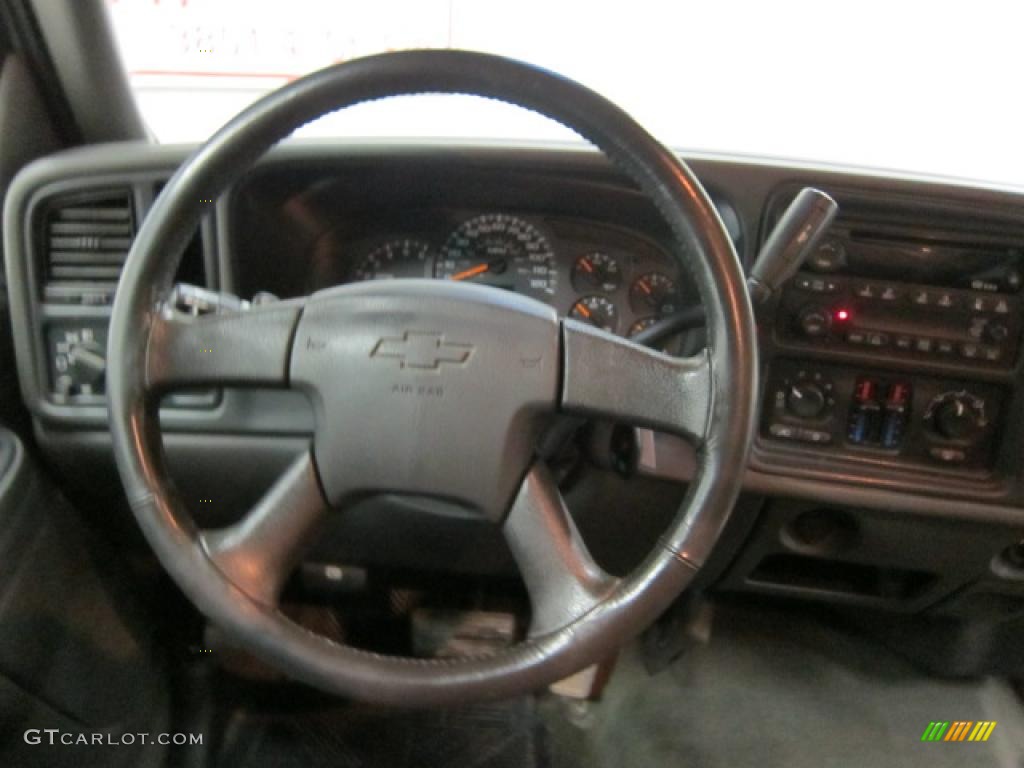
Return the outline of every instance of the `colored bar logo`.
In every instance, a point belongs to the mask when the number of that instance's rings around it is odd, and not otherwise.
[[[997,724],[995,721],[934,721],[929,723],[921,738],[921,742],[936,742],[940,741],[951,742],[984,742],[988,740]]]

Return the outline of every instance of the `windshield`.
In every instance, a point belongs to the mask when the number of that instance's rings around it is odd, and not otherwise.
[[[403,48],[448,47],[488,51],[532,62],[580,81],[621,105],[663,142],[682,151],[736,153],[961,177],[1024,186],[1024,99],[1020,98],[1022,4],[1001,2],[937,3],[863,0],[853,4],[727,0],[670,3],[648,0],[371,0],[108,0],[125,64],[144,119],[160,142],[201,141],[257,97],[315,69],[362,55]],[[438,137],[573,141],[575,135],[527,112],[475,99],[452,97],[416,97],[363,106],[326,117],[301,131],[306,136]]]

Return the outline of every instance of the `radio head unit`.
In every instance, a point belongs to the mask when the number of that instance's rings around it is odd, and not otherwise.
[[[1021,331],[1022,310],[1020,293],[1024,260],[1016,248],[997,245],[977,245],[862,233],[852,228],[834,230],[786,287],[778,304],[776,331],[779,342],[830,350],[872,350],[883,355],[912,361],[922,359],[989,368],[1009,369],[1016,363]]]
[[[977,365],[1010,368],[1015,364],[1021,330],[1021,301],[1019,295],[952,289],[937,285],[800,272],[784,291],[779,305],[777,331],[780,341],[830,348],[862,347],[910,358],[944,358]]]

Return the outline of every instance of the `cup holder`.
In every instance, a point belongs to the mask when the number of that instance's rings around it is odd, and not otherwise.
[[[1001,578],[1017,581],[1024,581],[1024,539],[1003,549],[992,561],[992,571]]]
[[[782,528],[781,535],[783,542],[789,549],[805,554],[821,556],[833,556],[842,554],[855,548],[860,539],[860,528],[856,519],[849,513],[842,510],[830,509],[816,509],[802,512]]]

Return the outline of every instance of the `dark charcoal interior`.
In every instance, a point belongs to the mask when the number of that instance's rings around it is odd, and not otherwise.
[[[730,470],[739,497],[711,557],[670,607],[634,641],[573,679],[511,699],[424,710],[376,706],[323,694],[290,678],[211,624],[166,574],[137,527],[114,461],[107,406],[108,331],[123,264],[156,198],[194,148],[161,146],[136,137],[94,144],[56,131],[51,138],[12,126],[23,157],[4,160],[3,340],[0,346],[0,765],[328,766],[915,765],[1024,766],[1024,354],[1024,198],[1019,190],[779,161],[693,154],[682,156],[708,192],[746,272],[797,192],[810,186],[831,195],[840,209],[824,238],[777,294],[756,309],[760,408],[748,465]],[[598,152],[577,146],[288,141],[265,156],[221,197],[208,205],[175,280],[248,301],[285,300],[375,278],[463,279],[479,252],[500,253],[476,281],[538,300],[565,316],[625,338],[700,302],[695,280],[675,259],[672,235],[650,200]],[[281,610],[296,624],[361,650],[435,660],[495,652],[527,637],[531,599],[501,530],[447,498],[366,492],[327,515],[284,585]],[[239,522],[312,440],[316,405],[297,390],[207,385],[166,394],[159,409],[166,463],[175,490],[201,529],[223,529]],[[543,452],[586,547],[606,573],[623,577],[637,568],[667,530],[700,464],[692,444],[674,435],[600,417],[581,419]],[[22,733],[47,727],[77,733],[202,732],[203,744],[82,749],[32,746]],[[920,742],[931,720],[998,721],[991,739],[965,755]],[[699,323],[658,342],[658,349],[677,358],[699,354],[708,342]],[[12,180],[7,169],[38,158]]]

